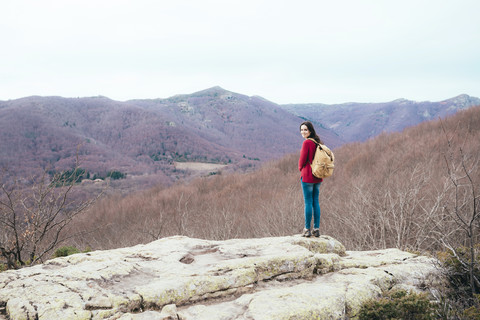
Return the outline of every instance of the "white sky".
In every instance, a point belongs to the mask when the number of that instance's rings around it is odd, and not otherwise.
[[[421,101],[439,101],[464,93],[480,98],[480,1],[474,0],[241,0],[4,0],[0,5],[0,101],[33,95],[75,97],[103,95],[115,100],[165,98],[178,94],[191,93],[215,86],[246,95],[258,95],[277,103],[328,103],[389,101],[399,98]]]

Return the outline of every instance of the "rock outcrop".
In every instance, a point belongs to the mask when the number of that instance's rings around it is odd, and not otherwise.
[[[393,288],[421,290],[437,279],[439,273],[432,259],[393,249],[375,251],[353,252],[346,251],[343,245],[331,237],[305,238],[297,236],[255,239],[238,239],[223,241],[214,241],[175,236],[145,244],[127,248],[78,254],[50,260],[41,265],[0,273],[0,318],[21,319],[204,319],[212,320],[219,319],[339,319],[354,318],[363,302]]]

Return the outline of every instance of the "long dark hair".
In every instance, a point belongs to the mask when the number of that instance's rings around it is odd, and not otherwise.
[[[318,135],[317,135],[313,125],[310,121],[304,121],[304,122],[300,124],[300,130],[302,125],[308,126],[307,127],[310,132],[310,136],[307,138],[313,138],[318,143],[323,144],[323,143]]]

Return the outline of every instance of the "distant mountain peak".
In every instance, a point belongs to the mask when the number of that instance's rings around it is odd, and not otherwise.
[[[413,101],[403,98],[398,98],[398,99],[391,101],[394,103],[404,103],[413,102]]]
[[[451,99],[462,98],[466,99],[473,98],[467,94],[461,94]]]
[[[223,88],[219,86],[215,86],[213,87],[205,89],[207,90],[222,91],[228,91]]]
[[[208,94],[215,93],[223,93],[221,94],[227,93],[231,93],[231,91],[226,90],[219,86],[215,86],[210,88],[209,88],[193,93],[192,95]]]
[[[457,102],[470,104],[479,105],[480,103],[480,99],[475,97],[470,96],[467,94],[461,94],[457,96],[443,101],[452,102]]]

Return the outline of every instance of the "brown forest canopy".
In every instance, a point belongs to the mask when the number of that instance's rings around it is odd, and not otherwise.
[[[474,107],[442,120],[426,122],[398,133],[384,134],[363,143],[351,143],[335,149],[336,167],[334,175],[323,182],[321,189],[321,233],[330,235],[344,243],[349,250],[394,247],[422,250],[431,250],[441,247],[440,242],[449,236],[448,241],[461,245],[465,238],[451,214],[455,193],[449,178],[447,163],[457,165],[463,162],[473,180],[475,192],[479,193],[480,173],[478,166],[480,151],[480,107]],[[179,234],[195,237],[213,239],[277,236],[299,233],[303,225],[303,204],[297,168],[298,155],[296,153],[265,165],[257,171],[246,174],[225,174],[198,179],[188,184],[180,184],[166,189],[160,188],[123,197],[110,197],[98,203],[80,220],[75,223],[75,230],[98,228],[87,238],[76,238],[75,245],[97,248],[120,247],[153,240],[162,237]],[[467,203],[459,214],[468,215],[471,208]],[[468,200],[468,189],[459,195]]]

